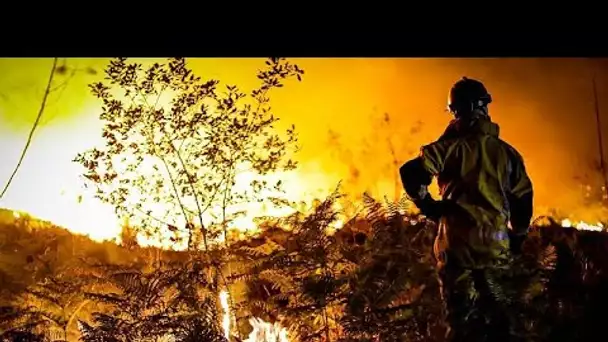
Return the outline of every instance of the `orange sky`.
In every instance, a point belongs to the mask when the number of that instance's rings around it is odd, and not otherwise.
[[[420,145],[438,137],[451,117],[444,111],[447,92],[452,83],[464,75],[484,81],[495,101],[490,108],[492,118],[501,126],[502,136],[523,154],[535,185],[537,205],[562,208],[584,216],[580,183],[573,178],[586,172],[598,153],[591,87],[591,68],[597,71],[601,97],[606,94],[605,63],[580,60],[539,59],[299,59],[295,60],[305,71],[303,82],[290,84],[273,94],[273,108],[284,123],[297,125],[303,147],[299,157],[302,164],[297,177],[290,177],[298,191],[312,192],[311,196],[326,193],[341,179],[350,193],[366,191],[393,193],[395,170],[387,141],[395,148],[398,160],[402,162],[414,155]],[[79,189],[78,166],[70,162],[76,153],[93,145],[99,140],[99,103],[89,95],[86,84],[102,77],[101,73],[92,76],[81,72],[75,75],[64,89],[53,93],[41,126],[19,173],[1,206],[29,211],[39,216],[88,231],[92,221],[100,235],[112,235],[107,227],[112,210],[86,199],[79,206],[74,199]],[[3,157],[0,179],[2,186],[13,168],[36,114],[52,63],[52,59],[1,59],[0,65],[0,152]],[[239,85],[247,91],[256,83],[255,71],[264,61],[255,59],[189,59],[190,66],[201,76]],[[81,68],[92,67],[101,71],[107,59],[69,59],[68,66]],[[391,123],[388,127],[380,124],[384,112],[390,115]],[[339,135],[338,143],[329,139],[330,129]],[[60,85],[66,76],[57,76],[56,85]]]

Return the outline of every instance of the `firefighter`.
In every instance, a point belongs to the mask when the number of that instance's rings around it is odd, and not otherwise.
[[[446,309],[448,327],[447,338],[451,341],[514,341],[513,321],[508,314],[508,307],[511,300],[504,288],[504,281],[515,254],[519,254],[532,217],[533,189],[521,156],[517,150],[499,138],[499,126],[491,121],[488,111],[492,98],[481,82],[464,77],[453,85],[449,93],[448,110],[454,117],[445,132],[437,141],[422,147],[420,155],[404,164],[400,169],[400,175],[406,192],[427,219],[438,222],[438,231],[434,246],[442,298]],[[433,179],[437,179],[442,200],[435,200],[427,190]]]

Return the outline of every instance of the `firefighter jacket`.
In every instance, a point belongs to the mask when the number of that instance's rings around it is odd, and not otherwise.
[[[532,185],[526,171],[522,157],[514,148],[499,138],[499,126],[491,121],[487,115],[468,120],[460,119],[452,121],[440,139],[433,143],[422,147],[420,156],[402,166],[400,172],[405,189],[424,214],[438,221],[439,229],[435,244],[435,253],[440,262],[455,262],[462,267],[471,268],[489,267],[509,256],[509,236],[521,236],[526,234],[532,215]],[[437,179],[442,200],[434,201],[428,193],[427,188],[433,178]]]

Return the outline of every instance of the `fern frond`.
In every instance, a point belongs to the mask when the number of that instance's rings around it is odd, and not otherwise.
[[[248,246],[243,246],[239,248],[239,251],[242,251],[253,259],[264,257],[268,257],[274,253],[284,250],[284,247],[269,239],[265,239],[264,243],[254,247]]]
[[[268,281],[274,289],[278,289],[282,292],[288,292],[294,289],[293,278],[280,272],[276,270],[268,269],[270,270],[265,270],[260,273],[259,276],[260,279]]]
[[[386,211],[383,205],[377,201],[372,197],[368,194],[366,192],[363,196],[364,207],[366,212],[365,217],[371,225],[374,232],[376,232],[381,229],[384,224],[387,217]]]
[[[399,200],[398,202],[398,206],[401,212],[405,213],[406,212],[411,208],[412,203],[408,197],[404,194]]]
[[[18,329],[19,330],[11,330],[0,333],[0,341],[5,342],[45,342],[45,338],[43,334],[36,333],[31,331]]]
[[[491,295],[497,302],[506,304],[507,305],[512,305],[512,298],[508,295],[504,289],[503,284],[499,283],[492,274],[488,274],[484,274],[486,283]]]
[[[557,260],[557,250],[553,244],[549,244],[544,248],[542,250],[538,255],[538,263],[541,269],[549,271],[554,271],[556,266]]]
[[[384,196],[386,211],[387,218],[390,219],[401,216],[401,209],[398,202],[393,201],[388,198],[388,196]]]
[[[250,307],[254,309],[258,309],[266,313],[273,311],[269,304],[265,301],[255,300],[249,302]]]

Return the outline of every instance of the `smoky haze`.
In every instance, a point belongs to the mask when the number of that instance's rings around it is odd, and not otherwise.
[[[309,99],[300,102],[302,117],[285,117],[286,121],[297,122],[305,144],[302,156],[304,160],[315,159],[321,162],[325,170],[339,170],[347,187],[357,193],[365,190],[393,194],[393,187],[398,185],[396,167],[416,154],[420,145],[431,142],[442,133],[451,117],[445,111],[447,93],[452,84],[464,75],[484,82],[494,99],[489,111],[492,119],[500,125],[502,138],[521,151],[535,187],[537,214],[553,207],[586,219],[597,219],[597,209],[584,203],[583,185],[590,184],[594,190],[602,186],[601,176],[593,167],[599,163],[596,119],[594,108],[592,78],[595,73],[603,129],[608,128],[608,102],[603,101],[607,96],[606,60],[574,59],[496,59],[456,59],[332,60],[323,62],[335,65],[332,75],[315,75],[310,67],[306,78],[322,77],[322,89],[307,90],[317,82],[305,82],[298,91]],[[323,139],[320,129],[322,122],[330,128],[328,139]],[[312,62],[303,61],[303,66]]]
[[[345,191],[351,194],[360,194],[364,191],[395,196],[401,193],[397,167],[416,155],[421,145],[436,140],[452,117],[445,111],[448,89],[463,75],[483,81],[495,100],[490,106],[490,116],[501,127],[501,136],[522,154],[535,187],[537,214],[545,212],[548,207],[558,208],[581,219],[594,220],[600,213],[585,202],[583,185],[588,184],[597,189],[602,185],[601,176],[592,168],[599,160],[591,76],[595,71],[603,126],[608,140],[608,61],[584,59],[427,59],[423,58],[383,59],[327,59],[294,59],[305,71],[303,82],[296,84],[291,83],[273,93],[271,102],[283,125],[295,124],[299,132],[301,145],[299,179],[300,187],[323,196],[341,180]],[[96,122],[101,106],[88,92],[87,83],[98,81],[103,74],[92,75],[78,74],[68,83],[67,89],[54,93],[44,119],[6,201],[27,210],[34,205],[51,217],[57,209],[48,209],[48,203],[56,203],[61,190],[79,182],[76,165],[70,162],[74,155],[98,141],[101,125]],[[51,63],[50,59],[10,59],[0,61],[0,129],[3,133],[1,151],[5,159],[0,172],[0,180],[4,181],[14,166],[37,110]],[[250,90],[256,83],[255,72],[265,61],[257,59],[214,59],[193,58],[187,60],[194,72],[206,79],[212,78]],[[93,67],[100,72],[108,61],[103,59],[81,59],[66,61],[81,68]],[[83,222],[87,223],[91,211],[82,209]],[[66,212],[81,210],[66,204]]]

